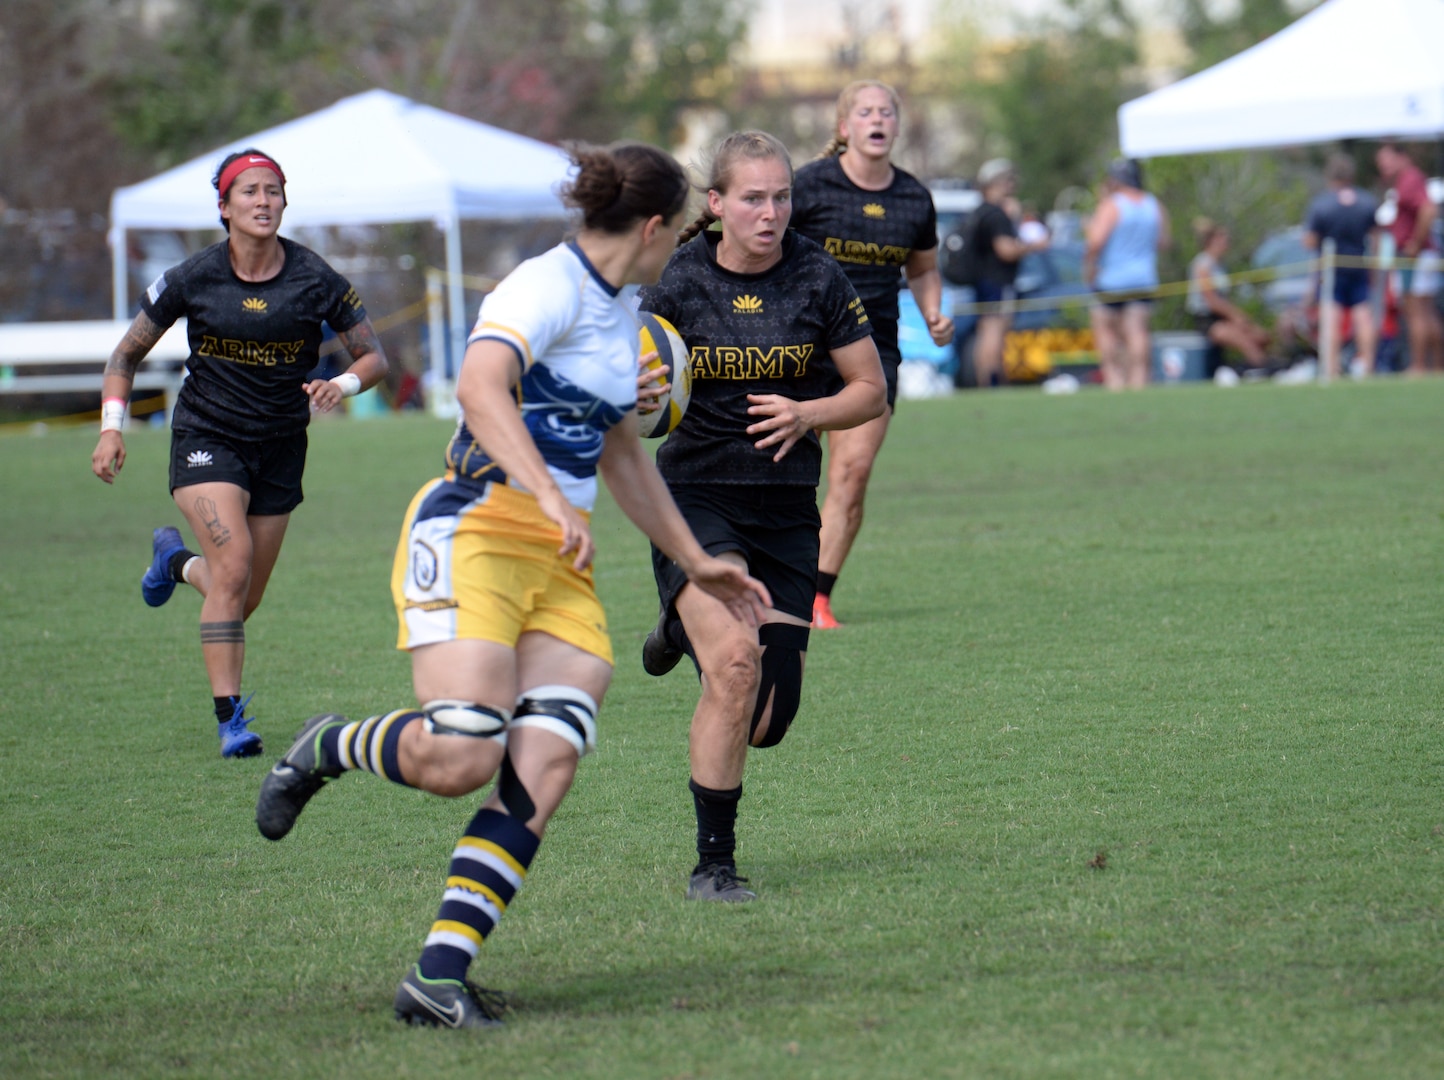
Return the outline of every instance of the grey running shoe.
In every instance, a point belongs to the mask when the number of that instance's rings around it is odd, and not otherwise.
[[[713,865],[702,868],[691,875],[685,899],[730,902],[748,902],[756,899],[757,894],[744,886],[748,879],[738,876],[735,867],[726,865]]]
[[[320,764],[320,738],[323,731],[335,725],[348,723],[347,718],[339,714],[320,714],[306,721],[290,749],[265,777],[261,786],[256,809],[256,821],[261,834],[271,840],[280,840],[291,830],[305,805],[326,782],[342,773],[340,769],[324,767]]]
[[[468,981],[444,980],[429,980],[422,976],[418,965],[414,965],[399,987],[394,1000],[395,1018],[411,1025],[437,1026],[451,1028],[490,1028],[503,1026],[502,1018],[508,1007],[503,993],[480,987]]]
[[[683,655],[683,650],[672,644],[667,635],[667,625],[670,612],[665,608],[661,613],[657,624],[644,641],[642,652],[642,664],[645,671],[655,677],[663,676],[672,670],[679,662]]]

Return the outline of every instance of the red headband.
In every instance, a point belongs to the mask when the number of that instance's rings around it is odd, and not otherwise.
[[[266,168],[274,172],[280,180],[283,186],[286,182],[285,177],[279,165],[264,155],[256,154],[243,154],[227,165],[220,175],[218,183],[218,193],[222,199],[227,196],[230,187],[241,173],[251,168],[259,167]]]

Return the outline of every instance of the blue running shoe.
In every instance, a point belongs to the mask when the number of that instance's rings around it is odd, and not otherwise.
[[[244,712],[253,695],[249,695],[237,703],[230,721],[218,723],[221,756],[226,758],[255,756],[262,753],[262,740],[259,735],[248,730],[247,725],[253,721],[254,717],[245,716]]]
[[[164,605],[171,597],[177,584],[170,573],[170,561],[179,552],[185,550],[185,544],[179,530],[170,526],[155,528],[153,535],[153,561],[141,580],[142,597],[147,605],[157,607]]]

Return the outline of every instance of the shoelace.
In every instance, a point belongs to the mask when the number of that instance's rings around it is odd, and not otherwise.
[[[238,725],[244,727],[255,718],[244,716],[245,711],[249,704],[254,694],[250,694],[241,700],[234,709],[232,718],[229,724],[232,728]]]
[[[467,993],[484,1017],[493,1020],[501,1020],[509,1008],[506,996],[503,992],[482,987],[467,980],[463,984]]]

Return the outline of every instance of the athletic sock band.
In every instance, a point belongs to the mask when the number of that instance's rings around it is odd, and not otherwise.
[[[453,852],[442,903],[419,960],[421,975],[429,979],[464,979],[467,968],[523,884],[541,841],[515,817],[483,807],[474,817]]]
[[[400,785],[411,786],[402,776],[399,764],[399,742],[403,731],[410,722],[424,720],[424,714],[416,710],[397,710],[350,723],[322,733],[322,753],[334,756],[333,760],[345,771],[358,769],[368,771]]]

